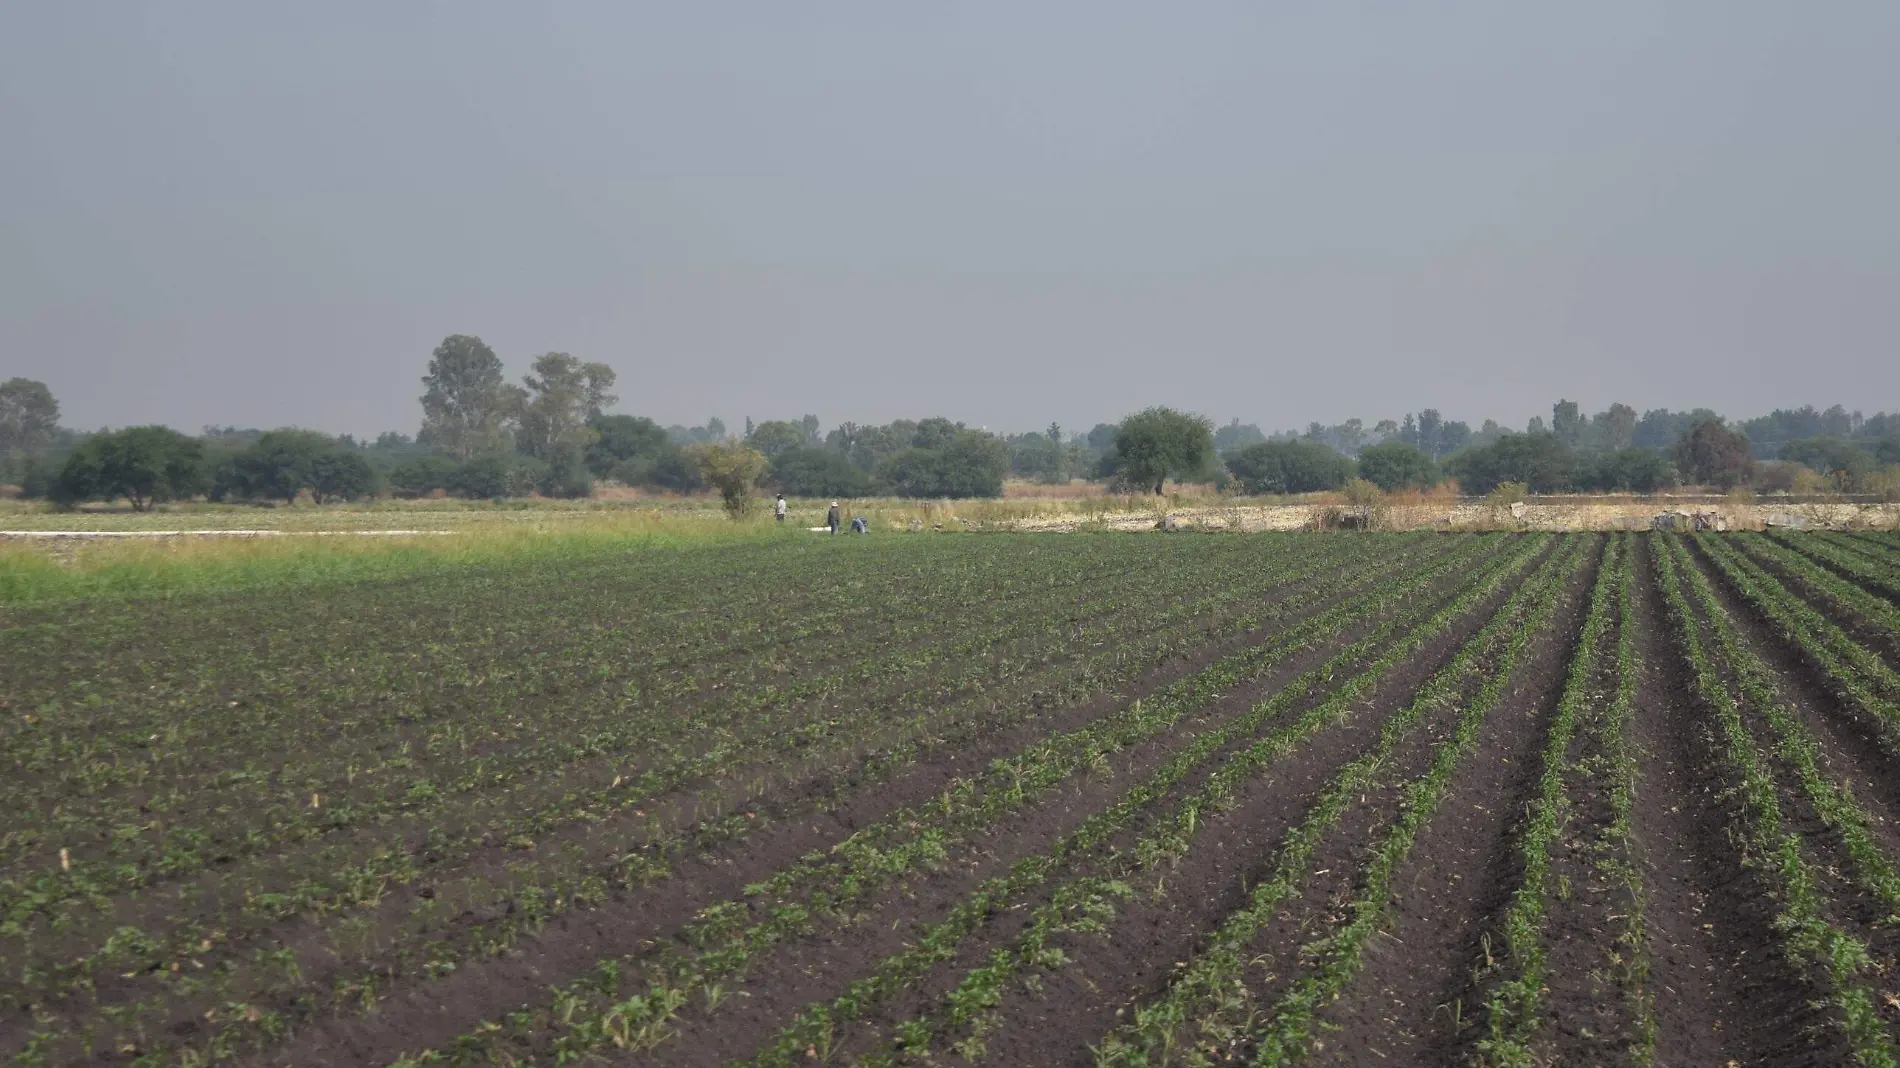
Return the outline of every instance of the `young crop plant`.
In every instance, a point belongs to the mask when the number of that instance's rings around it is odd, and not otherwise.
[[[536,894],[532,900],[524,900],[517,894],[516,901],[523,906],[519,922],[530,923],[543,921],[549,914],[545,903],[551,898],[556,909],[560,907],[564,892],[552,887],[548,893]],[[1350,612],[1331,612],[1333,625],[1343,625],[1350,620]],[[1442,566],[1453,566],[1465,553],[1459,552],[1446,559]],[[1312,632],[1296,628],[1292,636],[1297,638],[1310,636]],[[1436,573],[1436,566],[1427,568],[1423,574],[1427,576]],[[582,896],[578,891],[566,891],[578,898]],[[591,896],[598,898],[600,891],[594,891]],[[1165,711],[1167,706],[1164,702],[1159,711]],[[1164,717],[1153,722],[1166,722]],[[743,820],[738,823],[743,827]]]
[[[1327,700],[1231,758],[1123,854],[1108,877],[1130,878],[1139,870],[1164,868],[1187,854],[1205,821],[1205,814],[1220,811],[1234,798],[1244,782],[1346,713],[1352,704],[1415,650],[1417,642],[1495,591],[1495,581],[1469,591],[1412,632],[1414,637],[1398,644],[1329,693]],[[1549,558],[1533,579],[1522,584],[1512,598],[1407,707],[1382,725],[1380,747],[1349,767],[1332,793],[1333,808],[1321,807],[1293,837],[1291,849],[1309,848],[1346,802],[1413,729],[1426,709],[1444,701],[1467,681],[1481,652],[1490,651],[1529,613],[1534,617],[1545,596],[1555,597],[1555,578],[1580,558],[1575,550]],[[967,976],[939,1013],[900,1025],[894,1040],[901,1047],[914,1049],[919,1041],[950,1042],[957,1028],[980,1027],[980,1021],[958,1008],[958,997],[970,988],[997,989],[1000,968],[1012,975],[1035,967],[1055,971],[1063,963],[1041,957],[1041,943],[1029,936],[996,953],[988,964]],[[757,1063],[788,1063],[804,1033],[795,1025]],[[1191,1003],[1190,988],[1183,985],[1177,1006]],[[1315,670],[1336,678],[1331,665]],[[828,1007],[812,1019],[831,1019]],[[1335,660],[1344,667],[1345,654]]]
[[[1731,617],[1721,606],[1707,580],[1673,545],[1678,565],[1688,580],[1689,591],[1713,630],[1724,660],[1733,668],[1746,703],[1762,715],[1774,735],[1772,750],[1793,770],[1805,797],[1825,824],[1842,838],[1858,883],[1886,909],[1885,924],[1900,924],[1900,872],[1871,834],[1872,819],[1853,797],[1846,784],[1825,774],[1819,747],[1799,716],[1775,690],[1769,671],[1756,655],[1745,646]]]
[[[1842,579],[1831,571],[1818,565],[1785,545],[1768,539],[1744,535],[1740,544],[1755,561],[1783,568],[1797,580],[1842,608],[1879,626],[1895,637],[1900,637],[1900,609],[1890,602]]]
[[[1307,1056],[1320,1010],[1335,1000],[1358,971],[1372,936],[1383,926],[1390,905],[1392,880],[1418,837],[1449,792],[1458,767],[1476,746],[1479,729],[1492,708],[1499,702],[1533,640],[1553,618],[1560,586],[1553,582],[1546,589],[1533,619],[1511,633],[1498,663],[1476,694],[1468,699],[1452,735],[1438,746],[1424,775],[1403,787],[1398,816],[1360,873],[1357,896],[1347,907],[1350,919],[1308,950],[1317,963],[1297,978],[1283,994],[1253,1038],[1256,1066],[1292,1065]]]
[[[957,945],[1012,896],[1046,883],[1133,820],[1230,739],[1245,736],[1290,701],[1331,677],[1332,665],[1361,655],[1391,632],[1430,612],[1429,602],[1395,600],[1396,613],[1324,668],[1311,670],[1281,691],[1286,696],[1255,707],[1241,720],[1195,735],[1185,750],[1105,812],[1097,814],[1047,852],[1015,863],[1008,875],[993,878],[924,935],[915,948],[886,963],[831,1009],[819,1008],[791,1028],[780,1046],[800,1055],[845,1016],[905,986],[910,975],[954,954]],[[918,865],[948,840],[922,835],[913,846],[890,850],[873,849],[867,844],[890,832],[874,829],[846,844],[839,856],[854,866],[839,872],[833,859],[815,856],[753,889],[753,910],[766,910],[769,918],[750,926],[729,928],[669,966],[657,986],[687,986],[736,977],[763,951],[806,929],[819,917],[846,911],[850,902]],[[1014,789],[954,797],[946,796],[947,810],[964,816],[966,827],[988,825],[1006,809],[1029,800]],[[583,1020],[558,1036],[556,1046],[567,1055],[580,1056],[599,1045],[598,1028]],[[1495,589],[1537,550],[1532,542],[1490,567],[1483,589]],[[815,893],[794,905],[778,894],[811,883],[815,872],[836,871]],[[1144,709],[1152,723],[1173,722],[1180,710],[1159,702]],[[1041,778],[1033,768],[1010,772],[1010,783]],[[902,813],[884,826],[914,822]],[[588,996],[570,988],[557,998]]]
[[[1805,535],[1800,537],[1770,533],[1769,538],[1780,546],[1800,553],[1816,561],[1868,591],[1887,600],[1889,604],[1900,604],[1900,564],[1893,559],[1866,553],[1858,549],[1852,540],[1838,541],[1830,536]]]
[[[1868,1068],[1894,1068],[1900,1061],[1876,1008],[1872,961],[1865,944],[1826,919],[1815,870],[1806,856],[1800,835],[1786,825],[1781,811],[1778,788],[1703,643],[1698,622],[1683,593],[1681,570],[1691,564],[1673,537],[1663,550],[1653,554],[1668,610],[1688,658],[1696,692],[1715,715],[1725,758],[1736,774],[1744,811],[1743,830],[1748,848],[1775,888],[1776,928],[1785,940],[1784,949],[1798,968],[1818,973],[1829,991],[1828,1002],[1837,1011],[1855,1062]]]
[[[1698,539],[1696,543],[1733,589],[1771,621],[1792,646],[1824,676],[1841,696],[1883,725],[1882,742],[1900,752],[1900,684],[1900,675],[1833,623],[1787,592],[1775,579],[1716,539]]]
[[[1486,1033],[1478,1045],[1480,1063],[1505,1068],[1528,1068],[1538,1062],[1530,1041],[1540,1018],[1547,955],[1544,928],[1550,890],[1550,856],[1562,833],[1567,796],[1566,773],[1572,770],[1570,751],[1579,724],[1589,717],[1588,707],[1604,653],[1603,643],[1628,580],[1625,544],[1619,540],[1607,546],[1592,590],[1588,611],[1547,736],[1537,793],[1528,807],[1528,819],[1518,846],[1523,873],[1500,924],[1511,974],[1498,983],[1485,1005]]]
[[[1629,1053],[1632,1063],[1640,1068],[1654,1064],[1659,1027],[1656,1012],[1656,996],[1650,985],[1650,942],[1647,917],[1649,897],[1637,859],[1640,854],[1634,828],[1638,775],[1636,754],[1629,736],[1637,687],[1642,676],[1643,661],[1638,643],[1634,560],[1637,537],[1627,531],[1618,537],[1622,546],[1618,579],[1619,622],[1615,669],[1618,685],[1609,707],[1591,716],[1591,729],[1608,764],[1610,822],[1601,834],[1597,850],[1597,865],[1607,884],[1621,886],[1626,897],[1620,932],[1606,952],[1625,989],[1633,1025]]]

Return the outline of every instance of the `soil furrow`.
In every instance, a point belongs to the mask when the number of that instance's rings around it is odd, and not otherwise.
[[[1556,707],[1594,577],[1594,566],[1571,577],[1561,607],[1515,675],[1505,697],[1484,721],[1478,746],[1487,759],[1470,762],[1398,871],[1385,932],[1340,1000],[1321,1012],[1321,1029],[1331,1032],[1314,1043],[1314,1064],[1409,1063],[1454,1063],[1465,1059],[1483,1023],[1481,976],[1503,963],[1504,939],[1492,928],[1520,879],[1516,833],[1541,772],[1540,749]]]
[[[509,978],[530,967],[543,984],[599,960],[606,946],[636,946],[643,938],[658,938],[685,921],[677,909],[660,918],[630,901],[609,906],[576,935],[556,930],[557,938],[544,935],[522,949],[525,960],[505,960],[482,965],[479,972],[499,975],[492,983],[468,972],[392,1000],[408,1021],[399,1031],[382,1029],[371,1019],[338,1021],[320,1026],[294,1044],[290,1055],[295,1062],[316,1063],[345,1049],[354,1057],[368,1054],[385,1055],[445,1040],[474,1019],[497,1014],[512,1006],[484,997],[471,998],[460,988],[509,988]],[[946,763],[924,763],[906,770],[898,782],[875,791],[861,803],[824,816],[790,822],[786,830],[763,836],[771,846],[769,855],[728,848],[714,851],[712,861],[693,862],[712,871],[736,869],[731,877],[702,882],[688,900],[702,904],[731,897],[741,887],[784,865],[785,859],[828,846],[881,815],[940,792],[946,784],[1009,750],[984,745],[962,751]],[[1148,693],[1214,660],[1218,648],[1200,652],[1188,663],[1151,678]],[[416,1012],[413,1002],[454,1004],[463,1011],[454,1016]],[[615,930],[615,916],[638,926],[621,928],[611,937],[596,937]],[[797,838],[796,847],[780,849],[777,839],[785,834]],[[1011,744],[1021,744],[1036,734],[1028,730],[1010,737]],[[559,947],[579,941],[578,952],[563,957]],[[560,965],[528,963],[537,960],[560,960]],[[378,1015],[392,1015],[387,1006]]]
[[[1815,1007],[1821,992],[1778,951],[1770,892],[1758,870],[1745,864],[1733,826],[1741,819],[1733,773],[1722,764],[1710,714],[1695,695],[1684,652],[1665,617],[1652,555],[1667,550],[1649,537],[1638,562],[1638,621],[1653,641],[1644,658],[1646,678],[1638,690],[1633,732],[1639,759],[1639,799],[1634,822],[1650,897],[1651,985],[1657,997],[1657,1065],[1834,1065],[1846,1063],[1846,1048],[1824,1012]]]

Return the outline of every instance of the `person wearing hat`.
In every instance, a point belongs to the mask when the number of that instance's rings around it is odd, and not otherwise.
[[[841,511],[838,502],[832,501],[827,514],[827,524],[832,535],[837,534],[841,519]]]
[[[775,514],[777,522],[782,523],[786,520],[787,514],[787,503],[783,494],[781,493],[777,495],[775,506]]]

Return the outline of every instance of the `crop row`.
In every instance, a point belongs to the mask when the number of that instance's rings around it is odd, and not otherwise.
[[[198,871],[213,861],[223,864],[358,826],[373,827],[399,814],[407,823],[441,832],[438,813],[451,811],[466,824],[485,805],[511,812],[526,806],[577,808],[575,771],[591,771],[596,790],[615,789],[624,808],[692,776],[711,774],[743,759],[758,761],[850,733],[830,692],[866,677],[858,673],[821,676],[803,683],[809,695],[749,694],[738,703],[751,712],[744,735],[718,740],[722,732],[699,717],[622,714],[619,723],[576,738],[573,724],[545,723],[548,739],[508,761],[477,757],[432,778],[424,776],[374,798],[339,796],[340,783],[302,781],[272,797],[230,797],[231,789],[217,791],[226,814],[222,824],[196,825],[172,815],[160,834],[140,833],[166,817],[114,824],[102,857],[90,861],[82,849],[70,849],[53,872],[50,861],[39,881],[10,893],[0,884],[0,915],[17,919],[20,898],[57,905],[62,886],[69,896],[112,894]],[[1007,646],[1015,629],[1049,628],[1051,622],[1032,613],[1014,628],[982,630],[961,641],[947,642],[929,657],[874,661],[874,668],[907,683],[907,699],[929,693],[916,669],[924,662],[956,663],[955,655]],[[1126,622],[1103,608],[1076,630],[1057,629],[1043,644],[1108,638],[1126,633]],[[938,701],[992,687],[1012,669],[992,662],[960,665],[959,686],[937,694]],[[1215,606],[1243,598],[1253,584],[1237,581],[1208,601],[1185,600],[1159,616],[1163,620],[1203,618]],[[888,715],[874,695],[850,702],[843,711],[863,717]],[[413,833],[395,826],[382,839],[413,839]],[[665,742],[667,736],[693,739],[676,747]],[[782,722],[761,704],[767,702],[790,722]],[[530,792],[545,782],[538,805]],[[1124,607],[1123,598],[1108,598],[1109,605]],[[74,834],[75,845],[91,837]]]
[[[1179,864],[1216,814],[1231,805],[1241,787],[1275,761],[1286,757],[1324,728],[1342,721],[1355,703],[1416,652],[1421,644],[1498,589],[1497,577],[1474,588],[1418,626],[1409,637],[1358,668],[1358,673],[1325,692],[1322,701],[1231,757],[1128,847],[1105,859],[1106,871],[1082,876],[1078,883],[1060,885],[1050,901],[1038,910],[1027,930],[1007,947],[996,952],[943,997],[939,1013],[900,1024],[894,1029],[893,1052],[923,1053],[922,1041],[946,1042],[968,1049],[980,1044],[989,1013],[993,1013],[1008,981],[1031,967],[1054,972],[1065,962],[1046,953],[1046,940],[1065,931],[1072,905],[1062,892],[1066,885],[1120,887],[1137,873]],[[855,991],[791,1024],[755,1062],[788,1064],[837,1021],[862,1010],[852,1001]],[[1353,651],[1348,649],[1264,703],[1283,709],[1350,665]],[[1495,638],[1558,567],[1560,558],[1551,558],[1481,633]],[[1394,737],[1406,734],[1417,719],[1404,713],[1386,725]],[[1109,902],[1098,893],[1089,899],[1098,919]],[[1468,666],[1462,654],[1446,672],[1457,676]],[[1413,711],[1429,706],[1427,701],[1414,704]]]
[[[1338,671],[1369,654],[1400,625],[1412,628],[1354,682],[1338,692],[1355,696],[1429,635],[1515,574],[1534,547],[1526,545],[1439,611],[1398,609],[1390,620],[1222,727],[1199,733],[1153,774],[1046,849],[1013,862],[1008,873],[990,878],[950,909],[946,918],[922,930],[911,948],[885,960],[839,998],[813,1007],[790,1025],[771,1048],[801,1054],[828,1031],[913,982],[932,967],[954,958],[960,945],[1011,900],[1026,894],[1047,893],[1055,900],[1065,872],[1073,872],[1118,833],[1146,819],[1149,811],[1214,755],[1266,723],[1304,695],[1337,680]],[[809,928],[814,911],[803,904],[774,904],[771,900],[752,902],[752,911],[769,917],[763,922],[740,928],[710,951],[684,954],[681,965],[664,966],[635,992],[622,989],[622,975],[649,962],[637,957],[611,962],[588,979],[557,989],[541,1008],[470,1032],[461,1039],[423,1056],[427,1059],[461,1058],[519,1049],[550,1033],[557,1057],[623,1044],[619,1034],[644,1035],[655,1042],[670,1032],[665,1023],[681,1004],[676,992],[726,975],[707,968],[742,966],[751,955]],[[1265,752],[1254,746],[1240,751],[1229,760],[1259,760],[1290,745],[1346,710],[1347,697],[1322,704],[1325,711],[1298,719],[1290,734],[1269,735]],[[1074,891],[1059,898],[1076,907]],[[1096,887],[1112,896],[1112,886]]]
[[[1883,742],[1900,750],[1900,709],[1894,702],[1900,695],[1900,675],[1836,624],[1786,589],[1778,579],[1721,542],[1712,539],[1695,542],[1721,577],[1793,647],[1846,703],[1862,712],[1883,728]]]
[[[1771,887],[1775,924],[1787,954],[1797,967],[1817,977],[1841,1023],[1857,1064],[1888,1067],[1900,1062],[1876,1010],[1873,963],[1865,943],[1830,919],[1819,886],[1823,881],[1798,832],[1788,824],[1772,769],[1746,726],[1740,708],[1724,682],[1701,633],[1702,628],[1683,589],[1696,587],[1695,565],[1679,542],[1671,538],[1654,556],[1668,611],[1686,656],[1695,693],[1716,717],[1715,736],[1734,778],[1743,807],[1741,831],[1745,845]],[[1719,618],[1720,606],[1711,599],[1704,605],[1713,620]],[[1746,657],[1736,667],[1747,677]]]
[[[696,664],[690,674],[652,672],[643,648],[616,628],[555,627],[557,639],[528,653],[458,640],[456,655],[417,664],[415,651],[398,647],[378,658],[362,655],[313,675],[297,656],[251,665],[251,676],[286,680],[277,691],[253,684],[234,692],[213,673],[206,686],[165,679],[161,701],[177,709],[161,723],[147,723],[156,739],[112,733],[89,721],[61,732],[50,717],[38,737],[51,747],[83,746],[62,772],[36,752],[11,754],[20,773],[3,800],[24,815],[57,803],[59,827],[138,822],[143,809],[189,818],[192,803],[213,788],[222,802],[243,810],[287,809],[294,834],[303,800],[315,792],[332,800],[331,811],[355,798],[402,798],[420,781],[440,780],[471,761],[498,762],[498,769],[541,766],[596,734],[602,724],[680,727],[678,711],[711,702],[721,717],[693,716],[694,727],[740,722],[755,711],[916,677],[927,665],[944,663],[965,642],[1004,644],[1046,631],[1052,624],[1096,618],[1117,598],[1078,599],[1072,588],[1011,597],[1010,582],[998,576],[999,600],[929,621],[920,634],[872,625],[852,633],[846,657],[792,642],[789,657],[751,656],[725,671],[716,663]],[[1143,596],[1186,602],[1213,588],[1226,569],[1215,567],[1212,575],[1183,574],[1169,567],[1117,578],[1115,586]],[[515,616],[511,624],[528,634],[556,620]],[[191,705],[215,699],[215,716]],[[94,751],[112,754],[112,760],[90,760]]]
[[[1812,536],[1797,538],[1781,535],[1771,535],[1772,540],[1779,545],[1806,555],[1870,592],[1886,599],[1891,603],[1900,603],[1900,556],[1891,556],[1873,551],[1862,551],[1852,539],[1837,540],[1826,536]]]
[[[1269,875],[1252,889],[1245,904],[1220,923],[1205,948],[1176,976],[1162,995],[1135,1011],[1130,1021],[1105,1037],[1096,1057],[1100,1065],[1203,1064],[1252,1047],[1260,1063],[1283,1063],[1303,1056],[1317,1012],[1334,998],[1358,968],[1367,942],[1386,914],[1390,878],[1442,798],[1459,761],[1472,746],[1479,725],[1499,699],[1535,635],[1547,625],[1565,583],[1583,560],[1584,539],[1572,539],[1571,546],[1517,593],[1381,730],[1377,744],[1339,771],[1275,851]],[[1262,928],[1293,901],[1310,878],[1318,849],[1353,804],[1375,790],[1397,767],[1393,756],[1428,712],[1463,704],[1452,730],[1433,747],[1424,774],[1407,781],[1382,784],[1401,798],[1395,815],[1353,881],[1359,892],[1347,907],[1348,921],[1300,951],[1306,965],[1267,1009],[1245,980]],[[1463,696],[1474,677],[1483,679],[1475,693]]]
[[[557,893],[541,893],[533,896],[536,901],[543,904],[552,901],[556,908],[560,907],[564,895]],[[569,902],[576,904],[584,903],[592,898],[597,900],[601,888],[597,885],[591,893],[581,893],[574,895],[580,899],[575,901],[575,897],[568,897]],[[637,875],[628,875],[629,881],[649,877],[652,873],[652,868],[642,868]],[[1461,551],[1452,554],[1444,560],[1447,565],[1454,564],[1465,556],[1465,552]],[[452,960],[442,959],[439,954],[441,947],[437,946],[431,950],[435,955],[435,964],[451,964]],[[1330,615],[1335,625],[1350,615],[1350,613],[1336,611]],[[731,826],[732,820],[719,821],[727,826]],[[530,911],[545,913],[545,908],[538,908]],[[1314,591],[1316,597],[1324,591]],[[1307,632],[1296,632],[1297,637]],[[1397,562],[1403,562],[1403,554]],[[1380,568],[1376,567],[1372,570],[1376,571]],[[159,974],[163,976],[162,970]],[[600,880],[596,879],[597,884]],[[743,825],[743,821],[739,822]]]
[[[1625,546],[1621,541],[1609,545],[1601,562],[1583,627],[1569,666],[1563,690],[1547,733],[1538,788],[1527,809],[1527,820],[1518,840],[1521,876],[1500,924],[1510,974],[1496,985],[1484,1008],[1486,1036],[1477,1046],[1484,1063],[1505,1068],[1525,1068],[1538,1062],[1529,1040],[1540,1019],[1546,978],[1547,952],[1544,929],[1551,890],[1551,853],[1560,840],[1569,792],[1566,777],[1572,770],[1571,746],[1579,727],[1587,718],[1596,678],[1603,669],[1604,641],[1628,589],[1629,572]]]

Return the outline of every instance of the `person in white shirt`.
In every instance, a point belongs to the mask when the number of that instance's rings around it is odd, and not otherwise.
[[[775,507],[776,520],[781,523],[785,521],[787,516],[787,503],[782,493],[777,495]]]

